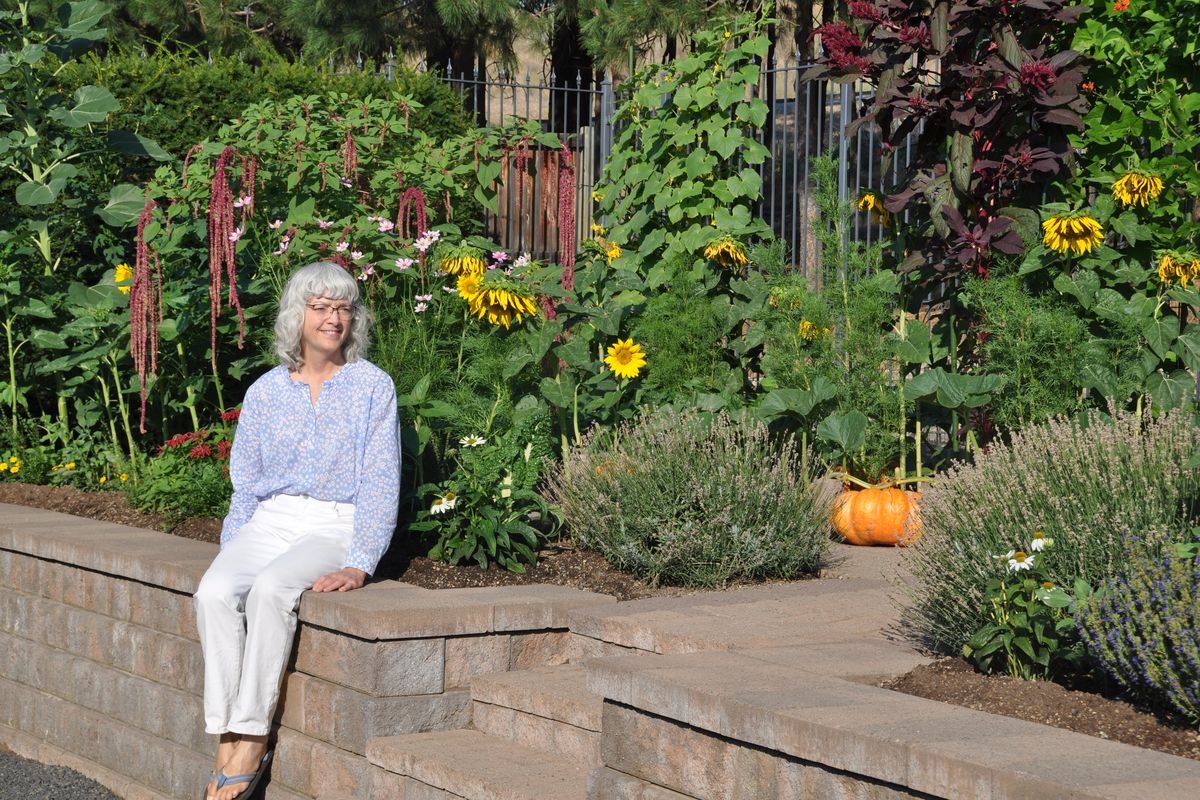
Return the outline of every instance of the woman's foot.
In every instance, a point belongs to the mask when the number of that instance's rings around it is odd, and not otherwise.
[[[206,788],[205,797],[212,798],[216,790],[216,773],[223,768],[233,754],[235,747],[241,736],[235,733],[228,732],[220,735],[220,737],[210,780]]]
[[[258,771],[267,749],[268,736],[259,736],[241,735],[236,742],[229,757],[219,768],[227,778],[238,775],[251,775]],[[249,782],[229,783],[217,790],[215,781],[210,786],[209,798],[213,800],[232,800],[247,790]]]

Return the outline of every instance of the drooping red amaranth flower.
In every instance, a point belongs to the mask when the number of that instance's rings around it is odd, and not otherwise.
[[[868,60],[860,54],[864,44],[860,37],[843,22],[837,22],[819,27],[813,35],[819,34],[830,66],[839,71],[867,71],[870,65]]]
[[[244,343],[244,313],[239,301],[236,286],[236,243],[233,208],[233,193],[230,186],[229,164],[237,154],[233,147],[229,146],[224,149],[218,158],[211,186],[208,216],[210,287],[210,317],[212,360],[212,369],[216,372],[216,341],[217,319],[221,308],[222,272],[228,281],[229,305],[236,310],[239,322],[238,348],[242,350]]]
[[[151,253],[146,243],[144,231],[153,218],[156,203],[148,197],[139,215],[135,243],[135,265],[132,285],[130,291],[130,345],[131,355],[140,383],[140,432],[145,434],[145,418],[147,394],[147,374],[155,375],[157,366],[158,328],[162,317],[161,304],[162,290],[161,269],[157,253]],[[156,268],[152,275],[150,268],[151,256]]]
[[[930,32],[926,24],[923,22],[916,26],[905,26],[900,29],[897,34],[898,39],[903,43],[911,47],[928,47],[931,37]]]
[[[884,14],[874,3],[867,0],[853,0],[848,7],[850,15],[856,18],[866,20],[870,22],[880,22],[884,20]]]

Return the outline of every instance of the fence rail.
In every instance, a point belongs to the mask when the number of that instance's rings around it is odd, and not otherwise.
[[[824,277],[814,223],[817,217],[812,159],[830,151],[837,161],[837,192],[842,202],[856,197],[860,190],[878,187],[882,180],[879,130],[868,125],[846,132],[856,109],[867,95],[863,86],[822,80],[804,81],[800,78],[810,64],[774,63],[762,71],[756,95],[768,104],[768,117],[758,135],[772,156],[757,168],[762,180],[762,197],[753,210],[764,219],[784,245],[786,262],[818,282]],[[615,134],[614,117],[620,88],[607,76],[597,84],[581,73],[565,81],[552,73],[548,82],[525,75],[524,80],[502,72],[492,75],[447,72],[444,79],[482,124],[499,125],[512,117],[537,121],[545,130],[559,133],[575,157],[575,242],[591,237],[594,210],[592,194],[610,157]],[[530,252],[535,258],[558,259],[558,210],[544,189],[558,165],[550,151],[541,151],[528,163],[533,177],[516,179],[515,163],[505,164],[500,185],[498,213],[487,212],[486,228],[504,249]],[[850,240],[869,244],[880,239],[882,228],[861,214],[848,232]],[[893,179],[912,156],[912,141],[893,158]]]

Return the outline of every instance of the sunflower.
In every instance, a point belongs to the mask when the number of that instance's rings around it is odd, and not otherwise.
[[[501,276],[496,276],[496,270],[486,276],[486,280],[481,280],[477,291],[469,301],[470,313],[482,319],[486,316],[488,323],[508,329],[514,321],[520,324],[526,316],[536,316],[536,304],[533,296],[527,288]]]
[[[469,303],[481,290],[482,275],[474,272],[461,275],[458,277],[456,289],[459,296],[465,301]]]
[[[1200,275],[1200,257],[1195,254],[1183,254],[1168,250],[1160,254],[1158,265],[1158,274],[1162,282],[1169,287],[1171,283],[1177,281],[1182,286],[1186,286],[1194,282]]]
[[[603,360],[618,378],[636,378],[646,363],[645,357],[641,350],[641,346],[633,342],[632,338],[624,340],[618,339],[616,343],[607,348],[607,357]]]
[[[704,257],[725,267],[738,266],[744,266],[748,261],[745,250],[741,243],[727,236],[720,236],[709,243],[704,250]]]
[[[439,264],[440,269],[449,274],[459,276],[471,274],[482,275],[486,270],[486,264],[481,250],[467,245],[461,245],[442,254]]]
[[[613,242],[607,241],[603,243],[603,244],[607,260],[610,264],[622,255],[622,251],[619,245]]]
[[[1160,178],[1137,170],[1129,172],[1113,183],[1112,188],[1113,196],[1125,206],[1134,205],[1147,206],[1151,200],[1156,200],[1163,190],[1163,183]]]
[[[890,214],[884,206],[882,198],[878,195],[872,192],[864,192],[858,201],[857,208],[861,211],[869,211],[873,220],[879,224],[887,226],[890,222]]]
[[[1072,251],[1078,254],[1088,253],[1103,242],[1104,237],[1100,223],[1093,217],[1085,213],[1065,216],[1054,216],[1042,223],[1044,234],[1043,243],[1052,250],[1064,253]]]
[[[802,320],[798,328],[798,335],[803,339],[807,341],[814,341],[828,331],[828,328],[823,329],[819,327],[814,323],[808,320]]]
[[[122,263],[116,266],[114,273],[114,281],[118,286],[119,291],[125,294],[129,294],[131,290],[131,285],[121,285],[126,284],[133,278],[134,273],[127,263]]]

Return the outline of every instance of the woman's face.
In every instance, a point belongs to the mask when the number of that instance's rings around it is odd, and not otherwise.
[[[320,354],[328,358],[340,357],[350,330],[353,310],[349,300],[334,300],[321,296],[315,296],[308,299],[305,305],[304,319],[301,331],[301,353],[307,358]]]

